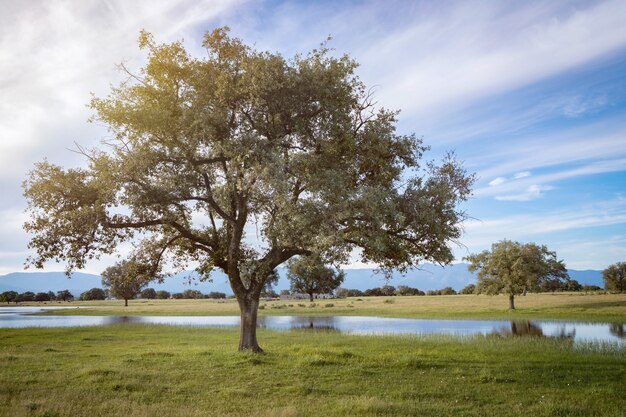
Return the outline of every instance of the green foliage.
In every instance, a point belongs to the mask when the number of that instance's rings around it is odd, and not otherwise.
[[[127,300],[135,298],[150,281],[154,280],[157,273],[152,265],[143,262],[133,257],[129,259],[121,261],[107,268],[101,273],[102,279],[102,285],[109,290],[111,294],[117,298],[124,299],[127,305]]]
[[[476,291],[480,293],[493,294],[503,293],[510,296],[510,308],[514,309],[513,297],[522,293],[540,288],[545,281],[552,279],[563,280],[569,278],[564,263],[556,259],[556,253],[548,250],[546,246],[540,246],[533,243],[524,244],[507,240],[492,244],[491,251],[484,251],[480,253],[471,255],[465,258],[469,263],[468,268],[470,272],[477,272],[478,281]]]
[[[155,289],[151,288],[147,288],[141,291],[141,298],[144,299],[156,299],[157,297],[157,293]]]
[[[18,294],[16,298],[16,301],[21,302],[30,302],[35,301],[35,293],[30,291],[26,291],[26,292]]]
[[[399,285],[395,291],[395,295],[402,296],[424,295],[424,292],[420,291],[419,289],[404,285]]]
[[[160,290],[156,292],[156,299],[169,299],[171,296],[170,292],[164,290]]]
[[[334,269],[325,265],[321,258],[316,256],[300,256],[288,262],[287,267],[287,276],[291,284],[291,292],[309,294],[312,302],[314,294],[332,293],[335,289],[339,287],[345,278],[345,274],[343,271]]]
[[[68,290],[67,289],[65,290],[58,291],[56,296],[57,300],[64,301],[70,301],[74,299],[74,295]]]
[[[356,289],[338,288],[335,292],[336,297],[340,298],[353,297],[359,297],[364,296],[364,295],[363,291]]]
[[[603,272],[603,277],[606,290],[616,292],[626,292],[626,262],[618,262],[607,267]]]
[[[200,299],[204,298],[204,296],[199,290],[195,290],[187,289],[188,290],[184,290],[182,294],[182,298],[187,299]]]
[[[106,294],[104,290],[100,288],[93,288],[84,292],[80,294],[80,300],[84,301],[97,300],[103,300],[106,298]]]
[[[38,292],[40,293],[35,294],[34,301],[41,302],[48,301],[52,300],[51,299],[48,293],[42,292]]]
[[[296,255],[322,254],[330,263],[346,262],[355,249],[360,249],[361,261],[379,264],[383,270],[404,269],[424,261],[447,263],[454,259],[448,241],[459,238],[465,214],[458,205],[468,197],[474,180],[450,154],[440,164],[420,162],[426,148],[416,136],[396,133],[397,112],[376,107],[373,98],[355,73],[357,63],[347,56],[333,57],[325,46],[288,60],[276,53],[256,51],[221,28],[206,34],[203,45],[207,52],[202,59],[191,56],[180,42],[157,44],[149,33],[141,32],[139,47],[147,53],[147,64],[104,98],[92,98],[91,107],[96,113],[93,119],[110,127],[111,135],[102,149],[78,149],[89,159],[87,168],[65,169],[47,162],[37,163],[24,184],[30,219],[24,227],[32,236],[29,246],[37,252],[28,262],[41,269],[47,260],[65,260],[67,271],[83,268],[90,259],[115,252],[120,243],[142,239],[144,260],[155,267],[168,258],[181,269],[192,263],[204,279],[217,267],[225,272],[243,309],[255,310],[260,294],[273,270]],[[259,230],[260,245],[254,247],[245,243],[245,230],[252,226]],[[208,219],[198,226],[195,215]],[[255,337],[251,332],[244,346]]]
[[[8,304],[11,302],[16,302],[16,301],[18,297],[18,293],[15,291],[6,291],[0,294],[0,302],[5,302]]]
[[[226,294],[222,292],[212,291],[207,294],[207,298],[212,299],[224,299],[226,298]]]
[[[474,284],[469,284],[462,289],[461,288],[460,294],[467,295],[471,294],[475,294],[476,290],[476,285]]]

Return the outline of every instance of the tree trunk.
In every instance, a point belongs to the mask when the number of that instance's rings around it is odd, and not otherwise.
[[[125,303],[125,307],[129,306],[128,305],[128,299],[124,299]]]
[[[249,295],[242,297],[238,297],[238,301],[240,309],[240,332],[239,351],[244,351],[248,350],[257,353],[263,352],[263,351],[258,344],[256,335],[258,307],[259,303],[258,296],[256,299]]]
[[[314,300],[313,292],[312,292],[310,293],[309,294],[310,298],[310,302],[313,302]]]
[[[513,310],[515,309],[514,300],[514,295],[509,295],[509,309]]]

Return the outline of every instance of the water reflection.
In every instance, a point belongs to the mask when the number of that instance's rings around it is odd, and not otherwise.
[[[612,323],[608,326],[611,326],[609,330],[611,334],[621,339],[622,339],[626,338],[625,324],[621,323]]]
[[[509,327],[503,327],[491,333],[498,336],[531,337],[549,337],[563,339],[574,339],[576,335],[576,331],[575,327],[570,329],[567,328],[567,323],[564,323],[562,327],[558,328],[556,333],[553,333],[546,335],[540,323],[527,320],[512,320]]]
[[[391,318],[356,316],[260,316],[257,324],[262,328],[283,330],[296,329],[311,331],[337,332],[364,335],[409,334],[496,335],[502,337],[546,337],[567,339],[577,342],[585,341],[626,343],[625,323],[584,323],[578,322],[517,320],[513,321],[493,320],[436,320]],[[31,314],[52,308],[28,307],[0,307],[0,328],[49,327],[91,326],[135,323],[182,326],[239,326],[239,316],[56,316],[52,315],[40,316]]]

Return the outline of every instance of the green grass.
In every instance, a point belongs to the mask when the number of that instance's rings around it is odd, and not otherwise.
[[[239,332],[235,329],[185,328],[143,325],[119,325],[99,327],[54,329],[0,329],[0,416],[13,416],[331,416],[624,416],[626,412],[626,348],[613,345],[574,345],[569,341],[543,338],[453,337],[362,337],[320,332],[294,331],[283,332],[260,330],[259,339],[267,353],[260,355],[235,352]]]
[[[626,317],[626,294],[543,293],[545,294],[529,294],[525,297],[516,297],[516,310],[508,311],[508,300],[506,296],[465,295],[406,297],[368,297],[333,300],[317,300],[312,304],[304,300],[262,301],[260,315],[356,315],[394,317],[427,318],[498,319],[564,319],[612,322],[623,322]],[[235,299],[224,300],[131,300],[128,307],[124,307],[122,301],[52,303],[48,305],[82,305],[99,306],[103,308],[57,310],[46,314],[121,315],[239,315],[238,307]]]

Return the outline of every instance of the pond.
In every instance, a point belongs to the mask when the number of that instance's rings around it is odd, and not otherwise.
[[[362,316],[261,316],[258,320],[258,327],[281,330],[298,329],[365,335],[404,334],[430,334],[524,336],[545,337],[569,339],[578,342],[615,342],[626,345],[626,323],[590,323],[569,321],[487,320],[452,320],[389,318]],[[131,323],[205,327],[210,326],[239,326],[239,316],[56,316],[52,315],[44,316],[32,315],[38,312],[68,307],[2,307],[0,311],[0,328],[55,327],[90,326]]]

